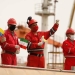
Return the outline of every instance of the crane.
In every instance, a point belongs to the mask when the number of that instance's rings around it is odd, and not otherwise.
[[[74,15],[75,9],[75,0],[74,1],[71,14],[69,23],[68,28],[71,28]]]

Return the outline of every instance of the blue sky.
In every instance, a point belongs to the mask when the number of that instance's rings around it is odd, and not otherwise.
[[[37,10],[34,10],[39,8],[35,8],[35,5],[40,3],[44,0],[0,0],[0,28],[6,29],[7,27],[7,20],[12,17],[15,18],[18,23],[23,23],[23,25],[26,21],[28,16],[31,16],[38,21],[39,29],[40,31],[41,29],[41,17],[37,15],[35,15],[35,11]],[[61,38],[65,38],[65,32],[68,27],[69,23],[70,16],[71,14],[72,7],[74,0],[58,0],[58,2],[56,6],[56,19],[59,19],[59,27],[57,33],[56,31],[56,35],[60,36]],[[48,23],[48,27],[49,25],[48,30],[52,27],[54,23],[53,24],[53,19],[54,17],[53,16],[49,16]],[[26,54],[23,56],[27,56],[27,55],[26,51],[22,50],[24,51],[21,51],[20,55]],[[72,24],[72,28],[75,28],[74,23],[75,25],[74,19],[75,21],[75,16]],[[53,3],[53,0],[52,1]]]

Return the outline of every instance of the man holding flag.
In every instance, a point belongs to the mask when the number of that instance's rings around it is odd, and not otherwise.
[[[20,45],[19,47],[18,39],[15,33],[14,32],[15,29],[17,24],[15,19],[14,18],[10,18],[7,22],[8,29],[6,30],[5,31],[0,41],[2,50],[1,57],[2,64],[11,65],[17,65],[17,61],[16,54],[18,54],[20,50]]]
[[[37,21],[33,19],[31,18],[33,17],[28,17],[27,22],[28,25],[31,30],[32,31],[28,33],[25,37],[25,39],[27,39],[29,41],[27,46],[27,50],[29,54],[27,60],[27,66],[31,67],[35,67],[44,68],[45,67],[45,63],[44,54],[43,52],[45,44],[45,40],[44,39],[48,40],[47,39],[56,32],[59,25],[58,22],[60,21],[56,20],[56,22],[52,28],[48,31],[45,32],[41,31],[39,33],[38,28]],[[43,39],[41,38],[45,38]]]

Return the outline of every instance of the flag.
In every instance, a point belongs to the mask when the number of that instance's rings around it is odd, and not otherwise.
[[[28,40],[24,39],[25,38],[20,38],[19,43],[20,47],[24,49],[26,49],[28,44]]]
[[[0,35],[1,37],[4,33],[4,30],[0,28]]]
[[[4,32],[4,30],[0,28],[0,41],[2,39]]]

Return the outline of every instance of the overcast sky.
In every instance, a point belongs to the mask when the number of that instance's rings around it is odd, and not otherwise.
[[[12,17],[16,19],[18,23],[21,23],[26,22],[27,18],[27,17],[31,15],[32,17],[38,21],[39,28],[41,25],[41,17],[37,15],[35,15],[35,12],[38,8],[37,7],[35,11],[35,7],[35,6],[43,1],[44,0],[0,0],[0,27],[4,29],[8,28],[7,27],[7,20]],[[69,20],[71,12],[71,10],[74,0],[58,0],[58,3],[56,5],[56,19],[59,19],[61,21],[59,22],[60,24],[58,31],[57,30],[56,34],[63,37],[64,34],[66,29],[67,29],[67,28],[69,24]],[[48,28],[52,27],[53,23],[53,16],[49,16],[48,22],[49,21],[48,25],[51,26]],[[73,24],[74,26],[74,21]],[[51,0],[53,1],[55,0]],[[61,34],[62,32],[62,36]]]
[[[0,0],[0,28],[6,29],[7,27],[7,20],[12,17],[15,18],[18,23],[25,23],[27,19],[28,16],[31,16],[38,21],[39,29],[40,31],[41,27],[41,17],[37,15],[35,15],[35,11],[39,8],[35,8],[36,4],[38,4],[42,2],[44,0]],[[57,33],[56,31],[56,35],[60,36],[61,38],[65,38],[65,32],[68,27],[69,23],[69,21],[70,17],[73,4],[74,0],[58,0],[58,3],[56,5],[56,19],[59,19],[59,27]],[[48,30],[52,27],[54,23],[53,24],[53,19],[54,17],[49,16],[48,22],[49,28],[48,26]],[[75,16],[72,24],[72,28],[74,28],[75,30],[75,21],[74,23],[75,18]],[[24,55],[22,54],[27,52],[24,51],[23,50],[20,54],[20,55]],[[52,1],[53,3],[53,0]]]

